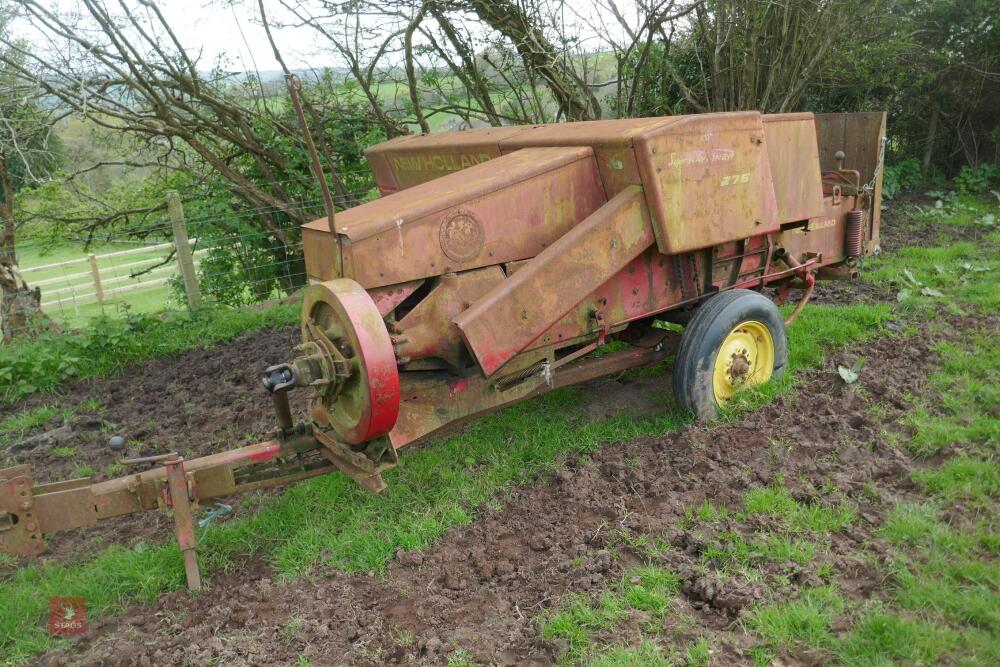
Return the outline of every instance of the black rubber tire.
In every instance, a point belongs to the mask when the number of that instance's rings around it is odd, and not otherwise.
[[[783,319],[776,305],[763,295],[749,290],[737,289],[715,294],[699,306],[690,322],[683,332],[673,371],[673,385],[676,401],[681,409],[689,411],[700,421],[715,419],[719,407],[713,388],[713,374],[716,358],[725,338],[740,323],[753,319],[765,325],[771,333],[774,345],[774,366],[771,379],[782,376],[787,364],[788,354],[787,334]]]

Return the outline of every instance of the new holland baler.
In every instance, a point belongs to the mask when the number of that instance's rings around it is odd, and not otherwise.
[[[787,321],[791,322],[808,300],[817,278],[853,278],[863,257],[878,252],[885,117],[883,113],[763,115],[756,111],[495,128],[397,138],[366,152],[381,198],[303,226],[302,236],[309,283],[302,302],[302,339],[288,363],[269,368],[263,381],[275,404],[278,425],[275,440],[185,462],[174,453],[130,461],[151,469],[96,484],[87,479],[36,485],[28,465],[0,471],[0,549],[30,555],[42,551],[44,534],[148,509],[172,508],[191,587],[199,586],[192,513],[200,501],[340,470],[377,493],[385,488],[381,472],[397,463],[397,450],[470,418],[559,387],[658,362],[675,352],[673,386],[678,405],[700,419],[709,419],[742,388],[765,382],[783,371],[787,360],[786,322],[775,305],[796,285],[806,291]],[[295,421],[286,394],[297,387],[311,392],[307,414]],[[684,324],[678,346],[658,321]],[[761,294],[764,287],[776,288],[775,300]],[[611,353],[598,349],[612,341],[620,342]]]

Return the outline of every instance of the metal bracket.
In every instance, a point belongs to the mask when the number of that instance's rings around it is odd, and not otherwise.
[[[187,583],[190,590],[195,591],[201,589],[201,581],[196,552],[196,538],[193,517],[193,509],[190,501],[188,485],[182,457],[176,457],[166,462],[166,479],[165,489],[168,493],[167,500],[169,505],[173,507],[177,541],[183,555]]]
[[[18,554],[32,556],[40,554],[44,548],[43,537],[33,503],[33,482],[30,467],[25,464],[0,471],[0,550]]]
[[[398,461],[398,455],[394,447],[390,443],[379,462],[374,461],[363,453],[355,451],[345,444],[330,436],[318,427],[314,432],[316,439],[324,445],[322,452],[324,456],[351,478],[374,493],[379,493],[385,490],[387,486],[380,473],[397,465]]]

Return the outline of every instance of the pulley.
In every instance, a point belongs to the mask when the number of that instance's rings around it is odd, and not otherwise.
[[[331,431],[338,440],[349,445],[361,444],[386,434],[395,426],[400,404],[400,385],[394,350],[387,328],[373,300],[362,286],[350,279],[339,279],[312,285],[305,291],[301,321],[302,343],[295,348],[297,355],[291,362],[268,368],[263,383],[273,395],[281,394],[293,386],[313,388],[308,414],[316,426]]]

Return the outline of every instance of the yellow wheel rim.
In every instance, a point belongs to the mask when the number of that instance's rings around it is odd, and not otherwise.
[[[739,389],[764,383],[770,379],[774,368],[775,354],[773,338],[767,326],[757,321],[747,321],[737,325],[725,338],[716,357],[713,379],[713,388],[716,401],[720,406],[727,402]]]

